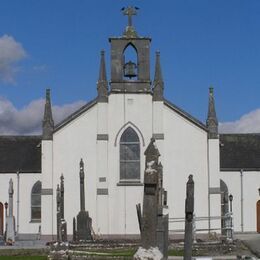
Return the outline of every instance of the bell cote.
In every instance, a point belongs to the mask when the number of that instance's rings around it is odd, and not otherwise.
[[[120,37],[112,37],[109,39],[111,46],[111,92],[142,92],[146,93],[151,91],[150,68],[150,45],[151,39],[146,37],[139,37],[132,23],[132,16],[136,15],[138,8],[132,7],[122,8],[123,14],[128,16],[128,23],[122,36]]]

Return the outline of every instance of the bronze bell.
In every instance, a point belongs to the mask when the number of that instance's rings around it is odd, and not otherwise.
[[[128,62],[124,65],[124,75],[125,77],[129,77],[131,79],[132,77],[136,77],[137,75],[136,71],[137,67],[137,66],[134,62],[130,61]]]

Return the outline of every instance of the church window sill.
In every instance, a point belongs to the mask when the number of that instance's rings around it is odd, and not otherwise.
[[[120,181],[118,184],[117,182],[117,186],[144,186],[142,185],[144,184],[139,181]]]
[[[30,223],[41,223],[41,220],[34,219],[29,222]]]

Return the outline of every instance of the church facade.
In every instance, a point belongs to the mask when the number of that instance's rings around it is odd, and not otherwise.
[[[164,98],[164,85],[160,61],[160,52],[156,53],[155,75],[152,80],[150,73],[150,38],[138,35],[130,20],[122,36],[109,39],[111,49],[110,53],[111,65],[110,83],[107,79],[104,50],[101,52],[99,76],[97,87],[97,97],[55,126],[52,117],[50,90],[46,90],[46,100],[42,136],[0,136],[0,149],[3,155],[0,159],[0,235],[3,234],[5,222],[4,202],[8,201],[8,184],[11,177],[14,183],[14,211],[17,233],[24,237],[32,237],[39,233],[43,239],[53,239],[56,235],[56,188],[63,174],[65,200],[64,217],[67,222],[68,234],[72,235],[73,219],[78,213],[80,208],[79,175],[79,162],[83,159],[85,174],[85,193],[86,209],[92,219],[93,231],[97,236],[132,236],[140,233],[136,211],[136,204],[143,202],[143,181],[145,166],[144,152],[153,137],[159,150],[163,171],[164,187],[167,191],[169,219],[184,218],[184,210],[186,193],[185,188],[188,177],[192,173],[195,184],[195,217],[210,217],[210,220],[197,222],[195,227],[202,232],[210,231],[221,233],[222,222],[220,218],[230,209],[228,195],[233,194],[234,230],[239,231],[256,232],[258,216],[256,206],[259,199],[260,177],[260,134],[219,134],[217,117],[215,109],[213,89],[209,91],[208,119],[204,124]],[[184,222],[170,223],[169,230],[184,229]],[[135,53],[135,60],[130,60],[127,54],[129,49]]]

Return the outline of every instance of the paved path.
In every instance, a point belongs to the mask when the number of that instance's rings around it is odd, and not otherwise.
[[[244,243],[251,251],[254,254],[259,258],[260,258],[260,234],[258,233],[243,233],[239,234],[235,234],[235,238],[240,240],[244,242]]]

